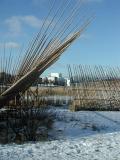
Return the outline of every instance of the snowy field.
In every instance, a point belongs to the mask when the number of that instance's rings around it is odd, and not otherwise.
[[[56,160],[74,160],[72,159],[79,160],[120,160],[120,112],[89,112],[85,111],[75,112],[71,112],[66,109],[59,109],[54,110],[54,109],[49,110],[55,117],[54,123],[52,128],[49,132],[49,141],[41,142],[36,142],[38,143],[33,142],[21,145],[14,144],[4,145],[0,145],[0,160]]]
[[[25,144],[20,146],[15,145],[3,146],[0,147],[0,159],[3,160],[75,160],[119,160],[120,158],[120,134],[118,133],[114,133],[109,134],[101,135],[90,136],[92,137],[81,138],[66,140],[59,140],[48,142],[44,142],[33,144]]]

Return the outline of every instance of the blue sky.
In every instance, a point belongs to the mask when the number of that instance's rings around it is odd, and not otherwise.
[[[65,52],[57,63],[50,68],[47,72],[65,72],[65,68],[67,64],[88,64],[95,65],[93,64],[112,65],[119,65],[120,59],[120,0],[86,0],[86,3],[90,10],[95,13],[95,18],[80,38]],[[47,0],[0,0],[0,48],[4,42],[7,44],[8,48],[11,47],[15,48],[15,52],[20,46],[24,45],[27,47],[28,42],[32,37],[40,28],[42,24],[44,18],[50,8],[50,5]]]

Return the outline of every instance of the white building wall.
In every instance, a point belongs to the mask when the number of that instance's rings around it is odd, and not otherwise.
[[[51,73],[50,77],[55,77],[59,78],[59,73]]]

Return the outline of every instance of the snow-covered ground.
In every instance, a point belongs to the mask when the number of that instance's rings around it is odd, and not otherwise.
[[[69,109],[57,109],[55,112],[56,119],[54,123],[53,128],[51,131],[54,136],[56,135],[57,137],[56,136],[57,140],[59,137],[63,139],[74,138],[89,136],[95,134],[105,133],[118,132],[120,131],[120,112],[97,112],[87,111],[71,112],[67,110]]]
[[[76,112],[71,112],[66,109],[59,109],[59,108],[55,110],[53,109],[49,110],[51,111],[55,117],[53,127],[49,132],[49,136],[51,137],[51,141],[33,143],[29,143],[21,145],[14,144],[4,145],[0,145],[0,160],[56,160],[73,160],[71,159],[80,160],[120,160],[120,112],[88,112],[84,111]]]
[[[0,146],[0,160],[120,160],[120,133],[110,133],[108,134],[104,134],[92,136],[90,137],[65,140],[59,140],[47,142],[41,142],[34,144],[30,144],[30,143],[22,145],[14,145],[16,144],[10,145]]]

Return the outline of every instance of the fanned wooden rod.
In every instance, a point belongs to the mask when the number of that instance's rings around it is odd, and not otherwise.
[[[3,103],[6,103],[5,99],[6,101],[11,100],[14,96],[20,92],[21,92],[31,86],[32,83],[37,79],[39,75],[43,73],[46,68],[47,68],[56,61],[59,57],[72,42],[79,36],[81,32],[77,32],[79,33],[75,33],[75,35],[69,39],[69,40],[64,43],[56,50],[42,62],[31,71],[29,72],[19,80],[13,85],[4,92],[1,94],[0,98],[0,102],[1,106],[5,104]],[[26,83],[27,81],[27,85]]]

